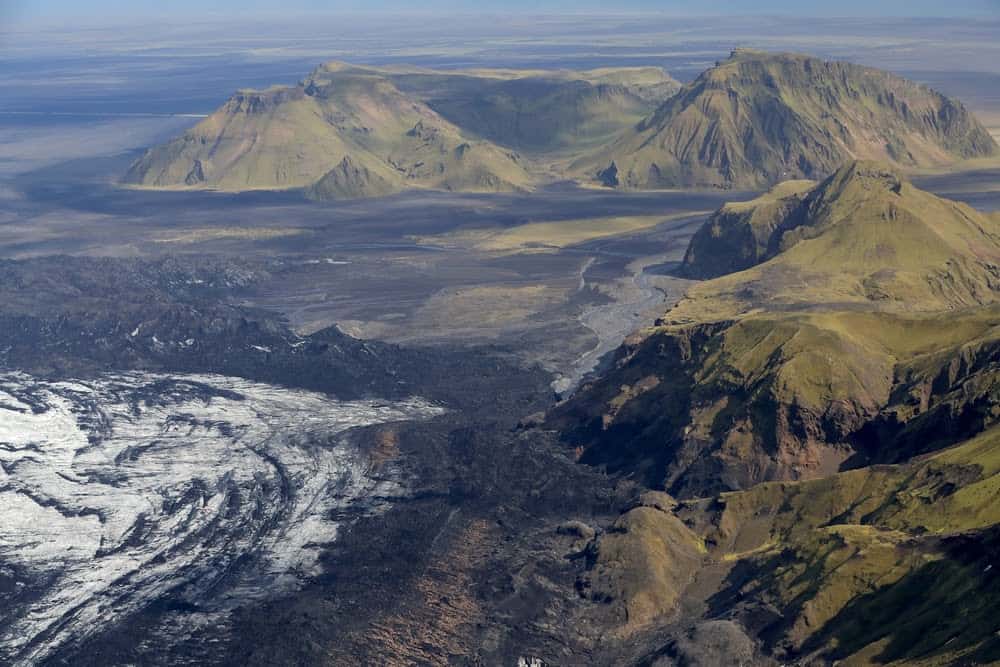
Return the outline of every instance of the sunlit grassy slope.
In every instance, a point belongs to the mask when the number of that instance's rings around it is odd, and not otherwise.
[[[298,188],[317,185],[312,194],[318,197],[354,197],[379,195],[412,187],[481,191],[502,191],[528,187],[532,180],[516,154],[485,141],[472,140],[424,104],[402,93],[382,74],[338,64],[321,67],[299,86],[258,92],[248,91],[237,94],[219,110],[176,140],[147,152],[130,170],[125,182],[150,187],[215,188],[229,190]]]
[[[511,227],[463,230],[437,236],[417,238],[422,244],[464,247],[489,252],[550,252],[595,239],[624,235],[650,228],[675,219],[707,213],[707,211],[692,211],[666,216],[622,216],[587,218],[537,222],[528,223]]]
[[[812,481],[761,484],[749,490],[676,504],[667,494],[649,492],[597,541],[593,566],[585,580],[589,592],[617,611],[620,624],[615,633],[625,637],[671,619],[693,578],[723,576],[718,589],[707,597],[708,617],[734,618],[756,633],[772,657],[797,664],[828,664],[837,659],[848,665],[902,664],[951,665],[964,659],[981,665],[1000,658],[1000,595],[1000,579],[992,571],[1000,550],[1000,428],[992,428],[967,442],[931,457],[901,465],[870,467]]]
[[[865,468],[810,482],[764,484],[747,491],[722,495],[714,500],[691,504],[683,513],[713,517],[704,530],[717,555],[738,564],[713,602],[718,608],[730,604],[735,596],[771,606],[781,612],[768,630],[768,640],[783,654],[803,654],[825,659],[847,659],[846,664],[898,663],[948,665],[961,658],[1000,659],[996,633],[1000,628],[1000,579],[990,575],[1000,544],[1000,428],[994,427],[958,446],[931,457],[902,465]]]
[[[531,188],[536,178],[516,149],[547,151],[574,145],[595,145],[640,118],[673,92],[677,84],[657,68],[630,68],[572,72],[524,72],[505,70],[448,73],[404,68],[369,68],[334,62],[319,67],[298,85],[237,93],[225,105],[179,138],[150,150],[133,165],[123,181],[135,187],[238,190],[308,188],[308,195],[321,200],[380,196],[411,188],[493,192]]]
[[[887,165],[861,161],[845,166],[822,183],[790,182],[751,202],[725,206],[697,235],[686,258],[689,272],[721,276],[700,284],[654,328],[633,336],[604,374],[550,412],[548,423],[582,459],[683,498],[678,506],[666,496],[630,509],[596,542],[587,584],[616,615],[620,636],[648,633],[704,603],[704,618],[734,620],[776,660],[787,664],[906,665],[988,664],[1000,659],[1000,405],[1000,239],[998,218],[920,191]]]
[[[715,489],[743,488],[765,480],[813,477],[833,472],[849,457],[891,462],[970,431],[976,400],[989,404],[998,326],[996,305],[1000,299],[1000,231],[995,220],[968,207],[918,190],[885,165],[857,161],[806,192],[800,183],[734,209],[744,212],[730,227],[743,226],[759,263],[747,269],[698,284],[650,330],[637,334],[621,352],[618,364],[552,413],[557,423],[575,430],[570,438],[588,460],[631,471],[679,495],[691,495]],[[732,252],[727,234],[715,235],[716,215],[692,242],[702,256]],[[771,217],[774,203],[787,193],[797,202],[762,224],[753,212],[761,207]],[[936,404],[941,411],[938,422],[928,416]],[[770,229],[763,244],[753,234]]]
[[[908,311],[962,308],[991,303],[997,300],[1000,229],[995,216],[984,215],[965,204],[942,199],[914,187],[895,170],[873,162],[855,162],[806,192],[804,183],[792,184],[754,202],[724,208],[695,236],[684,262],[688,273],[699,276],[721,275],[728,269],[745,269],[696,286],[667,319],[674,321],[721,319],[756,310],[855,308]]]

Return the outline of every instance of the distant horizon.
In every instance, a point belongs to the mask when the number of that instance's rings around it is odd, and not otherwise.
[[[314,0],[289,0],[279,3],[268,0],[219,0],[211,1],[181,0],[169,4],[145,0],[99,0],[85,4],[68,0],[0,0],[0,31],[22,30],[37,26],[52,27],[54,23],[64,25],[68,19],[91,26],[148,20],[184,21],[194,23],[222,19],[244,21],[280,18],[294,20],[310,17],[364,16],[448,16],[457,18],[483,16],[523,17],[542,16],[566,17],[652,15],[677,18],[732,17],[862,18],[958,19],[995,17],[1000,21],[1000,0],[956,0],[943,9],[940,2],[891,0],[876,3],[860,0],[841,0],[831,12],[827,7],[784,0],[747,1],[682,0],[668,3],[645,0],[623,0],[612,10],[593,0],[578,2],[555,0],[533,3],[522,0],[486,5],[465,0],[429,0],[414,10],[412,3],[388,0],[321,2]]]

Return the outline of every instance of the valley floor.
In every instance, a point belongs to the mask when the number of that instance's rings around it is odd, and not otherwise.
[[[445,664],[457,655],[486,664],[512,664],[540,653],[573,664],[654,663],[668,633],[676,656],[692,645],[710,663],[714,638],[729,637],[723,648],[765,663],[730,625],[664,625],[626,641],[603,636],[617,608],[589,597],[590,539],[626,515],[636,531],[668,501],[640,494],[640,485],[581,465],[548,435],[523,428],[574,386],[631,332],[652,323],[690,284],[672,274],[707,210],[754,193],[605,192],[558,185],[526,195],[407,194],[376,201],[316,205],[286,193],[212,194],[135,192],[107,184],[132,155],[43,166],[6,176],[1,184],[0,257],[7,277],[0,316],[0,364],[33,372],[0,377],[1,511],[19,517],[16,536],[0,540],[0,591],[13,633],[0,640],[6,660],[60,664]],[[920,185],[990,211],[1000,209],[995,169],[919,178]],[[679,603],[694,617],[703,612],[733,565],[722,556],[701,569]],[[151,293],[125,305],[103,286],[109,272]],[[80,471],[57,454],[82,450],[92,465]],[[139,432],[152,446],[132,451],[120,439]],[[89,595],[71,600],[66,592],[83,582]],[[288,544],[309,555],[308,561],[288,559]],[[184,557],[190,549],[206,555],[196,567]],[[76,428],[82,413],[92,420],[92,433]],[[201,364],[214,364],[213,375],[190,375]],[[326,328],[332,326],[365,341],[352,341]],[[190,460],[173,455],[180,439]],[[135,462],[158,462],[138,475]],[[691,563],[707,556],[691,548]],[[38,298],[37,284],[54,298]]]

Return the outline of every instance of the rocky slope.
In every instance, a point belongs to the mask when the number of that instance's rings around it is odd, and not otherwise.
[[[817,314],[762,313],[735,321],[662,328],[620,350],[615,368],[554,410],[552,418],[583,461],[634,475],[648,484],[683,498],[748,487],[765,481],[813,478],[836,472],[842,467],[882,461],[895,461],[961,440],[996,420],[996,360],[1000,347],[997,308],[949,315],[950,328],[941,331],[944,320],[938,315],[906,316],[845,311]]]
[[[703,73],[636,126],[574,165],[576,171],[607,186],[626,188],[698,187],[761,188],[789,179],[815,179],[825,177],[848,159],[874,159],[905,167],[942,165],[967,158],[995,155],[999,149],[986,129],[959,103],[930,89],[885,72],[844,62],[829,62],[803,55],[736,50],[729,59]]]
[[[282,261],[235,260],[217,256],[167,256],[154,259],[92,258],[57,256],[22,261],[0,260],[0,370],[20,370],[39,377],[87,377],[110,370],[137,370],[162,373],[210,373],[323,392],[345,401],[372,397],[399,399],[418,393],[440,403],[489,404],[494,397],[480,395],[469,387],[503,366],[505,375],[516,371],[484,355],[481,364],[442,348],[406,349],[396,345],[355,339],[333,326],[304,337],[295,334],[280,313],[237,305],[248,288],[281,268]],[[534,379],[542,374],[530,369],[526,375]]]
[[[690,505],[680,510],[706,538],[713,551],[736,562],[710,605],[754,630],[776,657],[827,662],[840,659],[856,664],[987,664],[1000,658],[1000,644],[997,640],[997,575],[991,571],[998,555],[998,514],[994,503],[1000,491],[998,460],[1000,432],[995,426],[960,445],[932,457],[900,465],[870,467],[811,482],[762,485],[748,491]]]
[[[1000,492],[997,459],[1000,431],[994,427],[963,443],[933,456],[898,465],[868,467],[811,481],[760,484],[748,490],[679,502],[660,492],[647,492],[589,544],[590,562],[580,580],[616,636],[607,646],[629,646],[632,650],[610,650],[620,664],[658,665],[695,664],[919,665],[994,664],[1000,657],[996,562],[1000,554],[996,500]]]
[[[795,213],[805,196],[817,184],[808,180],[784,181],[761,196],[749,201],[728,203],[715,212],[708,223],[699,229],[692,238],[684,257],[681,273],[687,277],[698,279],[709,279],[744,270],[761,263],[774,251],[772,243],[783,221]]]

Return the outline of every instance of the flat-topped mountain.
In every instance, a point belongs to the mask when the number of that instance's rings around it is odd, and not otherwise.
[[[177,139],[149,150],[129,169],[125,183],[157,188],[212,188],[230,190],[305,188],[316,184],[314,195],[347,198],[377,195],[418,187],[454,190],[503,191],[529,187],[531,179],[517,154],[486,141],[472,139],[420,101],[400,91],[390,80],[376,72],[337,63],[319,68],[297,86],[239,92],[213,114]]]
[[[298,85],[235,93],[222,107],[180,137],[148,151],[133,164],[123,180],[126,184],[154,188],[243,190],[305,188],[309,197],[341,199],[380,196],[412,188],[497,192],[531,188],[534,180],[520,149],[534,154],[596,146],[643,118],[679,86],[659,68],[618,68],[582,72],[554,71],[481,70],[444,72],[401,67],[375,68],[331,62],[317,68]]]
[[[942,166],[962,159],[995,155],[999,149],[988,131],[959,103],[927,87],[880,70],[844,62],[830,62],[803,55],[737,49],[729,59],[708,70],[660,106],[654,113],[596,152],[577,161],[575,171],[610,186],[633,189],[675,187],[760,188],[791,179],[815,179],[824,177],[850,159],[874,159],[905,167]]]

